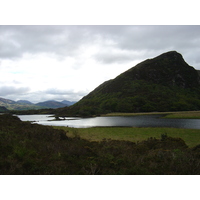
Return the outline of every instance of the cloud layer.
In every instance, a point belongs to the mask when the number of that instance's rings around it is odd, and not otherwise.
[[[1,96],[14,95],[19,94],[23,94],[28,92],[29,90],[29,88],[28,87],[24,87],[18,88],[11,86],[1,86],[0,88],[0,92]]]

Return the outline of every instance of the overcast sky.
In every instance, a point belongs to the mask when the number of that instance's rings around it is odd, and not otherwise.
[[[77,101],[105,81],[114,78],[118,75],[146,59],[155,57],[167,51],[175,50],[183,55],[183,57],[187,63],[197,69],[200,69],[200,26],[139,26],[67,26],[52,25],[46,26],[41,25],[37,26],[3,26],[0,26],[0,97],[15,100],[28,100],[35,103],[40,101],[51,100],[62,100]]]

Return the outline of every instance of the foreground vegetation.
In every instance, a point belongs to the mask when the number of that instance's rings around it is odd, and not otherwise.
[[[0,173],[3,174],[85,174],[158,174],[200,174],[200,144],[190,149],[181,138],[170,137],[166,133],[162,133],[159,138],[150,137],[142,141],[134,142],[129,141],[104,139],[101,141],[89,141],[80,137],[78,132],[75,128],[73,132],[73,137],[68,137],[65,130],[59,130],[49,127],[20,121],[19,118],[8,115],[0,115],[0,149],[1,153],[0,160]],[[111,133],[115,129],[110,129]]]

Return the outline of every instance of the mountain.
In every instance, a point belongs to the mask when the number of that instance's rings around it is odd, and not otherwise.
[[[75,101],[70,101],[64,100],[62,101],[61,102],[61,103],[66,104],[68,106],[70,106],[76,103]]]
[[[52,100],[50,101],[40,102],[34,105],[41,106],[47,108],[57,108],[66,107],[67,105],[63,103]]]
[[[37,106],[28,101],[24,100],[20,100],[16,102],[12,100],[8,99],[0,98],[0,106],[5,108],[8,109],[4,111],[11,110],[29,110],[36,109],[40,109],[43,107]],[[3,111],[2,109],[4,108],[0,109]]]
[[[4,107],[4,104],[15,104],[16,102],[8,99],[0,98],[0,106],[3,105]]]
[[[199,72],[185,62],[181,54],[175,51],[171,51],[160,55],[152,59],[148,59],[142,62],[116,77],[116,78],[105,82],[99,86],[78,102],[68,108],[59,109],[57,112],[58,115],[66,115],[87,116],[100,114],[114,112],[141,112],[164,111],[200,110],[200,79]]]
[[[4,111],[4,108],[8,110],[34,110],[50,108],[56,109],[54,108],[60,108],[72,105],[76,102],[72,102],[64,100],[65,101],[59,102],[54,100],[42,102],[36,103],[38,104],[33,104],[32,102],[25,100],[21,100],[15,101],[8,99],[0,98],[0,107],[1,107],[0,111]]]
[[[18,100],[17,103],[20,104],[27,104],[32,105],[33,103],[29,101],[25,100]]]
[[[3,112],[7,112],[8,110],[9,109],[5,109],[7,108],[3,106],[0,106],[0,113]]]

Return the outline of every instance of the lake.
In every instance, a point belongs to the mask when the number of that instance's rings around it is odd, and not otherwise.
[[[45,125],[58,126],[65,126],[77,128],[99,127],[168,127],[177,128],[196,129],[200,129],[200,119],[168,119],[160,118],[164,115],[152,115],[130,116],[126,116],[98,117],[86,118],[70,117],[66,117],[65,120],[55,121],[52,120],[56,119],[50,115],[18,115],[19,118],[23,121],[31,121],[34,123]]]

